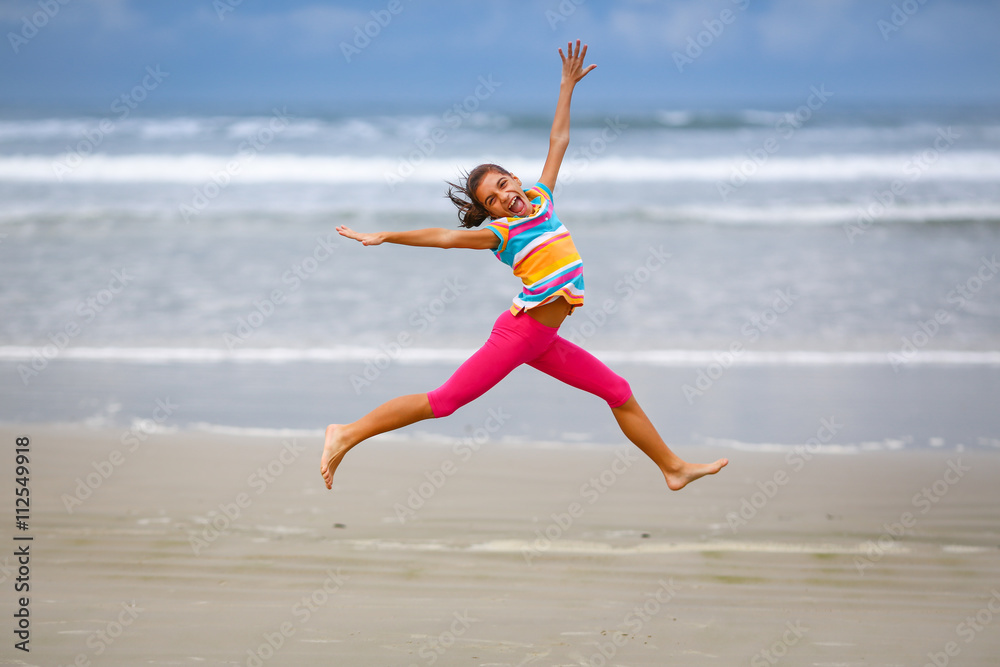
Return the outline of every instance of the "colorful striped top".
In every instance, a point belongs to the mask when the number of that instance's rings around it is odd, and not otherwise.
[[[561,296],[573,307],[582,305],[584,300],[583,263],[569,232],[554,213],[551,192],[543,183],[538,183],[525,191],[531,202],[531,215],[519,218],[500,218],[492,220],[485,226],[499,237],[500,243],[495,252],[496,257],[513,269],[514,275],[522,280],[524,286],[522,292],[514,298],[511,312],[516,315],[523,311],[549,302]]]

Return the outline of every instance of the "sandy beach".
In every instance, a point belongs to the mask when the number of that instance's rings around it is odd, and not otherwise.
[[[376,440],[351,452],[328,493],[318,473],[318,438],[241,437],[187,432],[154,435],[54,426],[25,425],[0,429],[10,452],[17,436],[29,435],[31,497],[30,534],[30,654],[14,649],[9,628],[2,651],[5,664],[446,665],[994,665],[1000,650],[1000,491],[1000,453],[949,449],[858,454],[767,453],[679,446],[690,459],[731,458],[723,473],[672,494],[649,461],[627,446],[529,447],[471,441],[448,445]],[[12,555],[5,556],[5,609],[14,609]],[[0,481],[2,497],[13,498],[13,472]]]

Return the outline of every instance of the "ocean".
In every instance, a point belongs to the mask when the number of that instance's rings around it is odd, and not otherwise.
[[[336,234],[338,224],[365,231],[457,226],[454,207],[445,199],[446,184],[481,162],[497,162],[532,183],[544,162],[550,118],[539,115],[470,113],[457,107],[439,114],[323,116],[281,108],[256,116],[141,116],[122,107],[103,116],[0,117],[0,421],[73,423],[143,431],[190,429],[255,434],[319,435],[327,423],[354,419],[389,397],[436,388],[481,343],[520,285],[489,252],[359,245]],[[643,114],[579,114],[555,194],[556,211],[572,232],[586,263],[586,305],[565,322],[562,334],[592,350],[625,376],[669,444],[770,448],[812,441],[831,451],[1000,446],[1000,113],[990,109],[832,110],[817,90],[806,105],[782,110],[668,110]],[[494,390],[448,419],[421,422],[396,436],[445,441],[467,438],[569,444],[622,442],[613,419],[602,403],[522,367]]]

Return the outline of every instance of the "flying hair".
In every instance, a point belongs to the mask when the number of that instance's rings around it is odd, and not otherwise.
[[[510,172],[496,164],[488,163],[475,167],[471,172],[465,173],[458,184],[448,181],[449,188],[446,196],[456,205],[461,226],[467,228],[478,227],[491,216],[482,203],[478,201],[474,194],[484,177],[490,173],[496,172],[511,176]]]

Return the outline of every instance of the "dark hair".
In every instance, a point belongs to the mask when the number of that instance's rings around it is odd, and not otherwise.
[[[479,226],[491,216],[482,203],[478,201],[474,193],[486,175],[492,172],[498,172],[510,176],[510,172],[496,164],[487,163],[478,166],[464,175],[459,184],[448,182],[449,188],[446,196],[458,207],[458,215],[461,227],[470,228]]]

